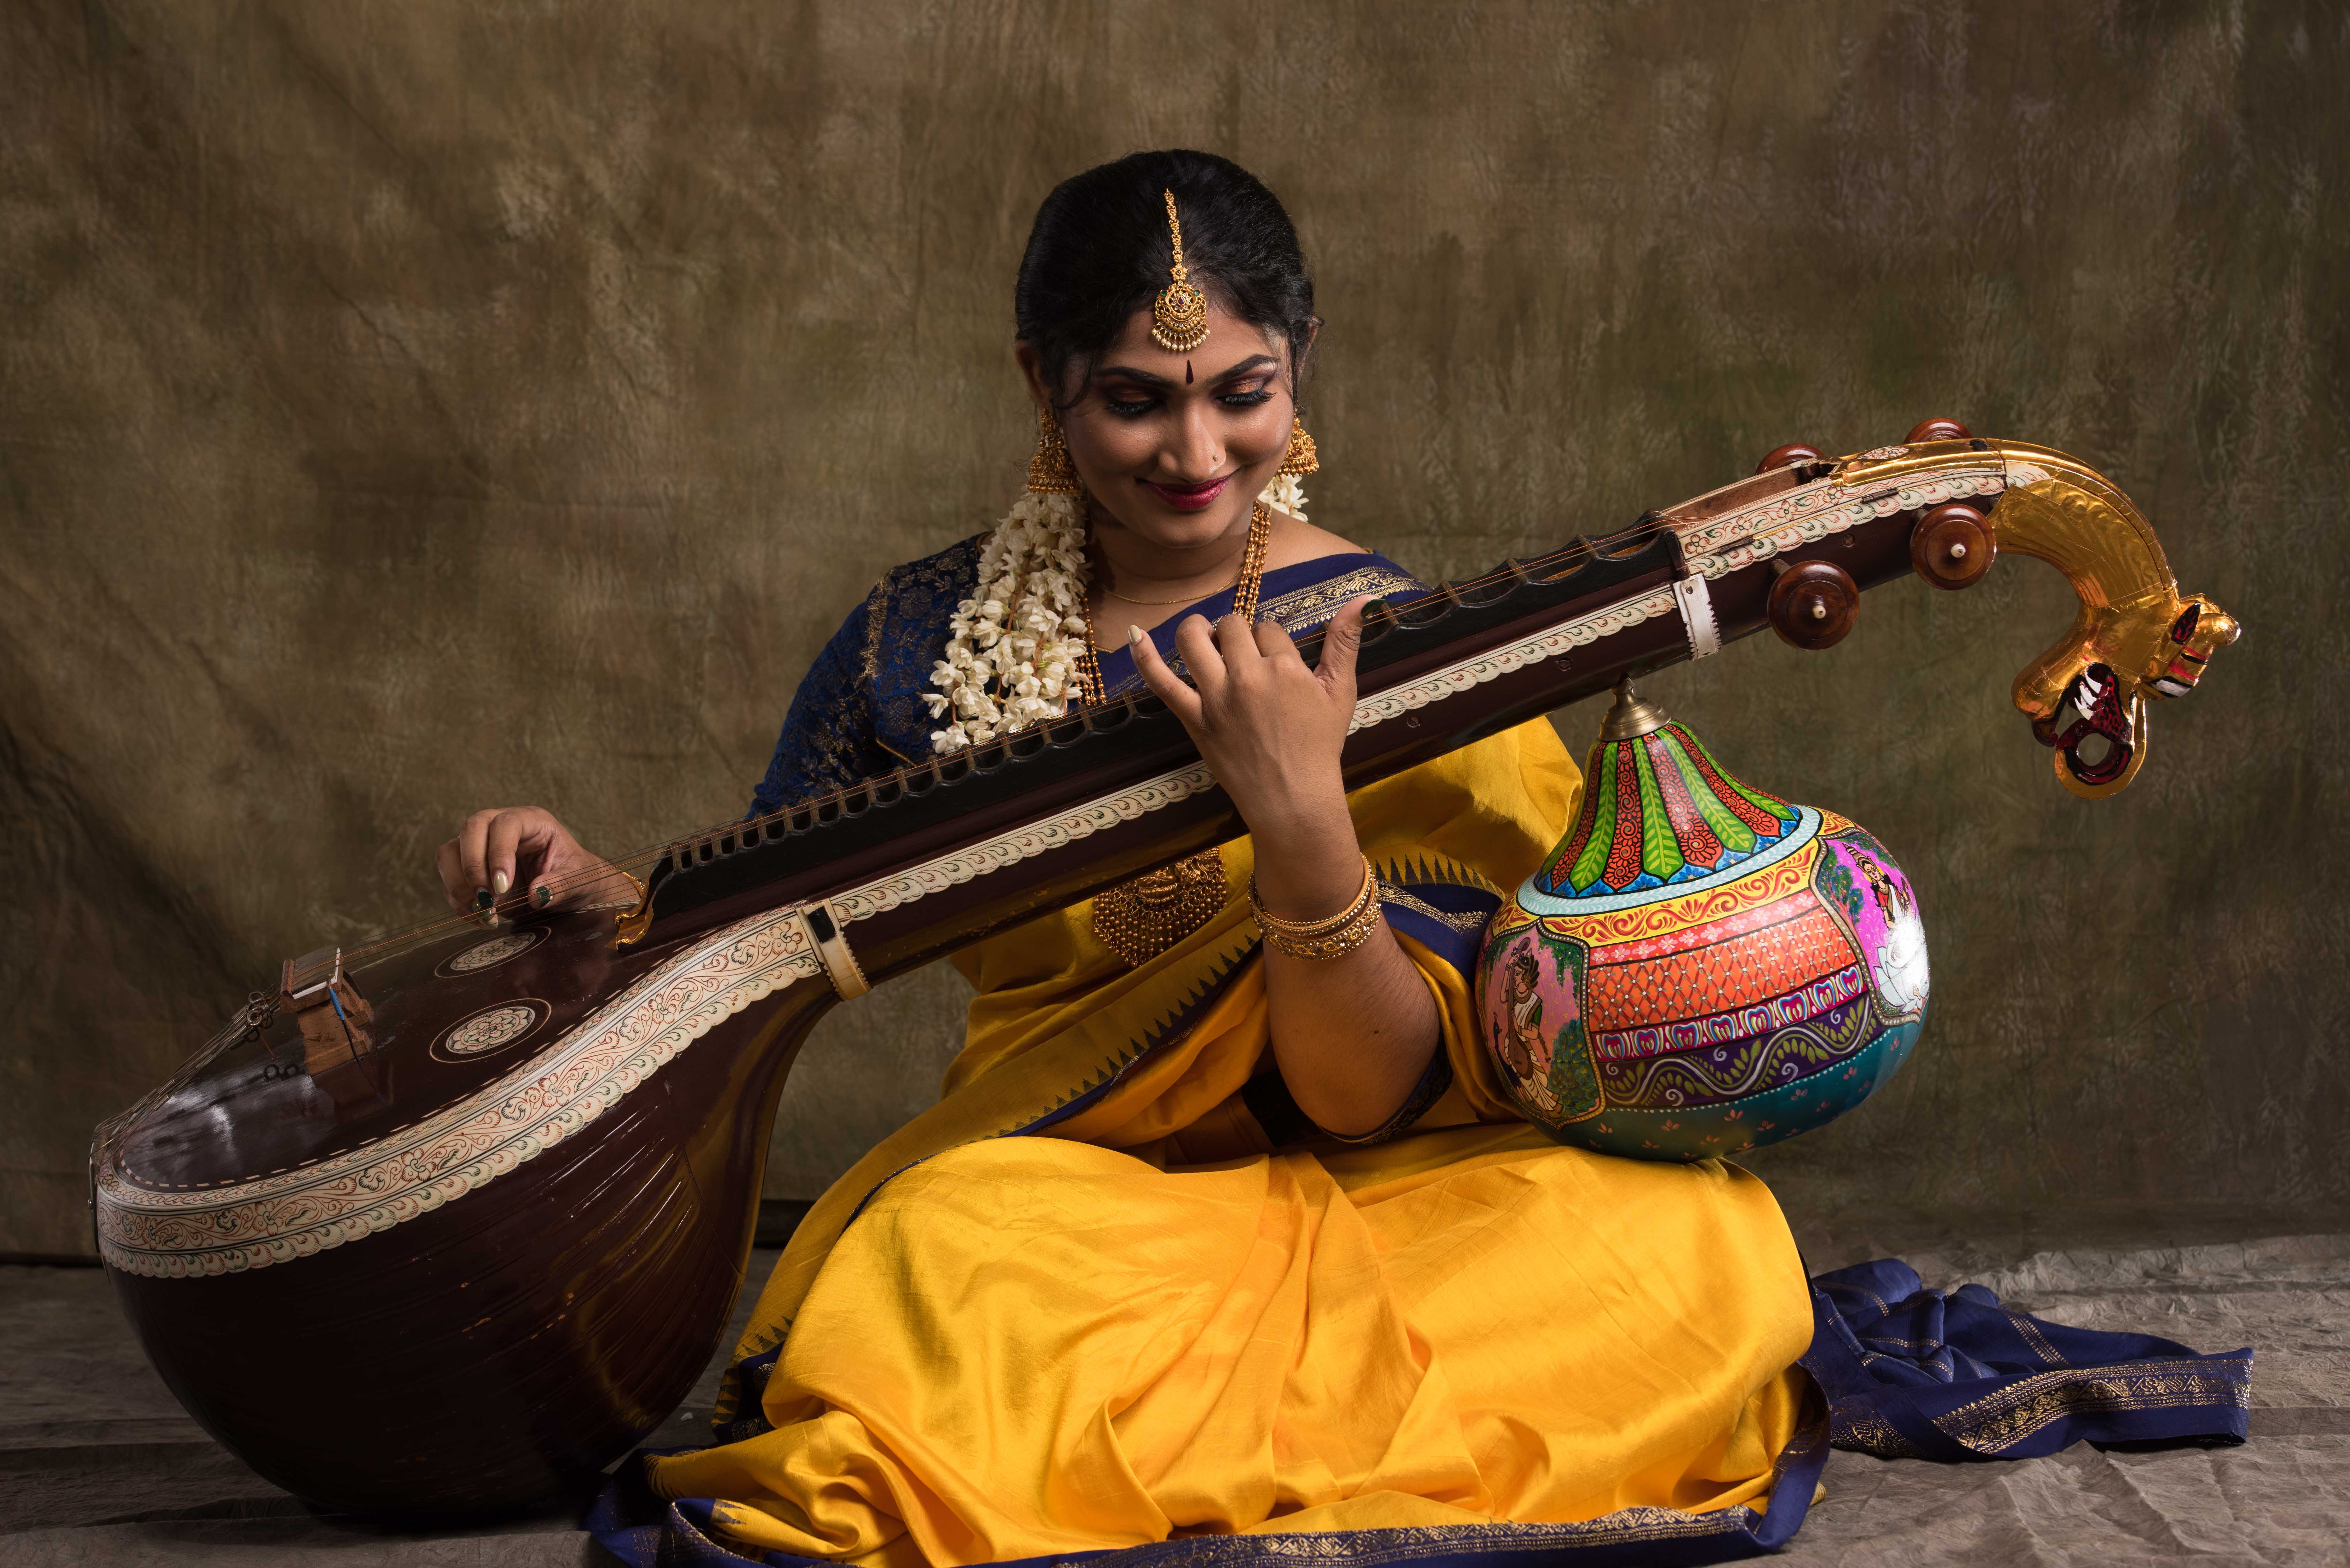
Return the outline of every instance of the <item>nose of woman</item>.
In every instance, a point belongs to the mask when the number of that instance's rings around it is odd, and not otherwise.
[[[1179,409],[1169,439],[1159,453],[1162,482],[1186,485],[1200,485],[1216,477],[1224,463],[1225,454],[1215,435],[1203,400],[1186,400]]]

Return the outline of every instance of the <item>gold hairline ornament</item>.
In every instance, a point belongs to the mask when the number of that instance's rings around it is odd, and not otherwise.
[[[1151,337],[1161,348],[1171,352],[1187,353],[1198,348],[1209,335],[1206,295],[1190,281],[1184,259],[1180,220],[1171,190],[1163,191],[1172,247],[1171,282],[1154,298]]]

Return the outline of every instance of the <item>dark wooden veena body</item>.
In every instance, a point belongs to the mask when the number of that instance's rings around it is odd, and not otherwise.
[[[1243,831],[1173,717],[1148,698],[1107,705],[775,817],[680,840],[650,870],[649,898],[624,923],[619,910],[515,916],[495,933],[461,925],[350,962],[328,1007],[365,1007],[369,1050],[326,1065],[290,1008],[231,1023],[169,1083],[97,1130],[92,1203],[103,1256],[151,1361],[196,1419],[261,1473],[319,1506],[413,1516],[490,1512],[537,1505],[576,1490],[664,1419],[707,1362],[743,1281],[773,1116],[785,1075],[811,1025],[844,994]],[[2168,573],[2142,518],[2085,466],[2035,446],[1977,441],[1943,421],[1900,445],[1838,461],[1783,448],[1752,479],[1372,618],[1360,661],[1358,722],[1344,757],[1354,787],[1772,624],[1802,646],[1825,646],[1850,627],[1859,590],[1912,575],[1961,587],[2007,547],[2052,558],[2083,587],[2084,618],[2017,689],[2069,787],[2094,794],[2144,750],[2142,692],[2178,695],[2234,625],[2205,600],[2170,598],[2166,626],[2203,618],[2199,635],[2139,649],[2091,612],[2116,596],[2078,548],[2008,519],[2088,506],[2090,535],[2147,550],[2166,590]]]

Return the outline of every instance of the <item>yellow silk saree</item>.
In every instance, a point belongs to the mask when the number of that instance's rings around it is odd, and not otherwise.
[[[771,1276],[733,1365],[714,1448],[650,1460],[650,1480],[716,1554],[900,1564],[1007,1562],[1167,1544],[1189,1557],[1355,1542],[1380,1558],[1475,1556],[1479,1542],[1547,1548],[1711,1542],[1707,1561],[1763,1518],[1782,1468],[1807,1505],[1822,1433],[1804,1425],[1813,1305],[1787,1225],[1761,1181],[1729,1164],[1648,1165],[1550,1145],[1510,1110],[1474,1028],[1469,977],[1483,919],[1553,845],[1575,813],[1580,777],[1547,722],[1531,722],[1350,796],[1388,919],[1438,1002],[1445,1037],[1412,1122],[1378,1142],[1345,1143],[1304,1121],[1273,1072],[1246,839],[1225,847],[1226,902],[1202,928],[1137,969],[1100,945],[1084,904],[967,949],[956,961],[978,991],[941,1101],[871,1152],[815,1206]]]

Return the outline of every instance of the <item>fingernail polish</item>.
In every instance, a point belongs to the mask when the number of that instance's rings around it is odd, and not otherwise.
[[[534,896],[539,908],[544,909],[551,905],[552,894],[551,887],[542,883],[535,890]]]
[[[492,887],[493,895],[496,898],[503,898],[511,887],[511,876],[506,870],[499,869],[494,873]]]
[[[491,909],[494,903],[494,896],[487,888],[477,888],[474,907],[477,911],[485,911]]]
[[[1139,625],[1130,624],[1128,630],[1129,647],[1139,647],[1145,639],[1145,634]]]

